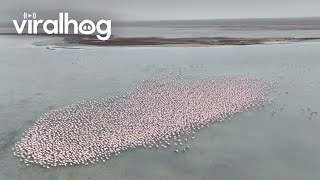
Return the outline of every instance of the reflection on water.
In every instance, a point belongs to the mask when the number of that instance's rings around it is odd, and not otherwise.
[[[24,39],[1,37],[0,48],[0,124],[0,179],[140,179],[244,179],[319,179],[320,157],[319,153],[320,147],[317,139],[319,135],[320,121],[317,114],[311,114],[320,110],[319,93],[320,85],[319,74],[320,62],[319,43],[301,43],[297,44],[233,47],[179,48],[123,47],[99,48],[89,47],[82,50],[62,49],[51,51],[44,48],[36,48],[25,45],[32,42],[32,38]],[[121,91],[125,91],[152,73],[173,70],[184,73],[207,74],[248,74],[258,76],[269,76],[281,79],[281,87],[272,95],[277,97],[273,104],[261,110],[252,110],[246,113],[239,114],[230,121],[223,122],[200,131],[190,145],[191,149],[185,153],[174,154],[171,148],[164,150],[156,150],[140,149],[124,153],[112,159],[106,164],[98,164],[86,167],[80,166],[62,168],[44,169],[36,166],[27,167],[12,155],[11,148],[20,137],[23,131],[32,126],[36,119],[45,113],[57,108],[91,97],[101,97]]]

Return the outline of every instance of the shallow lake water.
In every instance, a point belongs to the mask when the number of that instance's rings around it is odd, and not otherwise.
[[[318,180],[320,176],[320,145],[318,141],[320,125],[319,115],[310,116],[310,112],[318,112],[320,108],[320,43],[304,43],[271,45],[208,47],[110,47],[106,48],[88,47],[80,47],[83,49],[63,49],[49,50],[44,47],[34,47],[30,44],[42,38],[27,37],[0,36],[0,179],[34,180],[51,179],[75,179],[150,180],[182,179],[187,180],[201,179],[242,180],[299,179]],[[14,156],[11,149],[15,142],[19,141],[24,131],[33,126],[37,118],[54,109],[93,97],[102,97],[129,90],[134,85],[152,74],[170,71],[203,75],[212,74],[244,74],[260,77],[278,78],[281,86],[269,95],[277,98],[262,110],[252,110],[238,114],[232,119],[204,129],[197,133],[194,141],[190,142],[191,151],[175,154],[172,147],[165,149],[138,149],[123,153],[107,162],[88,166],[77,166],[46,169],[35,166],[27,167]]]

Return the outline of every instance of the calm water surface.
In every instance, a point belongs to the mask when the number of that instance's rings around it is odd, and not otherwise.
[[[79,180],[83,179],[142,180],[164,180],[168,179],[181,180],[207,179],[236,180],[257,180],[284,179],[292,180],[299,179],[318,180],[320,176],[320,144],[318,140],[320,133],[320,120],[317,115],[310,116],[311,111],[320,111],[320,50],[320,43],[304,43],[281,45],[265,45],[236,47],[232,46],[224,47],[196,47],[192,48],[164,47],[113,47],[103,48],[85,47],[81,50],[60,49],[56,50],[48,50],[43,47],[34,47],[30,45],[34,41],[43,39],[31,37],[12,37],[0,36],[0,179],[8,180],[12,179],[16,180],[71,179]],[[270,96],[278,97],[272,104],[259,111],[257,110],[239,114],[230,121],[226,121],[202,130],[196,136],[195,140],[189,143],[191,150],[185,153],[177,154],[173,153],[173,147],[165,150],[155,150],[139,149],[124,153],[104,164],[100,163],[95,165],[45,169],[36,166],[28,167],[21,163],[13,155],[11,148],[19,139],[23,131],[32,126],[38,117],[54,109],[91,97],[101,97],[119,92],[126,91],[151,74],[171,70],[181,73],[206,74],[246,74],[261,77],[279,78],[281,82],[280,88]],[[276,111],[275,116],[270,112]]]

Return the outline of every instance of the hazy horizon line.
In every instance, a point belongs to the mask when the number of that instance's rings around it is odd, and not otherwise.
[[[153,19],[147,20],[148,19],[134,20],[111,20],[117,23],[133,23],[138,22],[136,23],[143,22],[165,22],[184,21],[207,21],[211,20],[216,21],[220,21],[227,20],[225,21],[232,20],[273,20],[277,20],[296,19],[319,19],[320,21],[320,16],[305,16],[301,17],[259,17],[241,18],[204,18],[186,19],[159,19],[151,20]],[[1,21],[0,19],[0,23],[7,23],[12,22],[11,20],[5,21]],[[80,20],[81,19],[73,18],[69,18],[72,19]]]

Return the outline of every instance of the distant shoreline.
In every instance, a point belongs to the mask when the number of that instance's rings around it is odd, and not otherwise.
[[[56,37],[61,39],[42,41],[33,43],[33,45],[38,46],[76,46],[80,45],[93,46],[107,47],[118,46],[154,46],[187,47],[210,46],[215,46],[234,45],[238,46],[251,45],[276,44],[281,44],[299,42],[315,42],[320,41],[320,37],[300,38],[280,37],[268,38],[244,38],[222,37],[201,37],[179,38],[152,37],[111,37],[111,39],[104,41],[98,40],[95,35],[86,36],[80,35],[58,35],[60,36],[42,34],[38,34],[39,36],[48,37]],[[35,35],[22,35],[4,34],[0,34],[0,35],[25,36],[37,36]]]
[[[64,37],[61,43],[65,45],[67,44],[74,45],[106,46],[104,47],[113,46],[178,46],[176,47],[183,46],[183,47],[188,46],[192,47],[195,46],[212,46],[235,45],[241,46],[246,45],[273,44],[287,43],[296,42],[315,41],[319,41],[320,37],[308,38],[240,38],[218,37],[203,37],[181,38],[175,38],[153,37],[136,37],[132,38],[128,37],[114,37],[109,40],[105,41],[100,41],[94,36],[73,36],[71,37]]]

